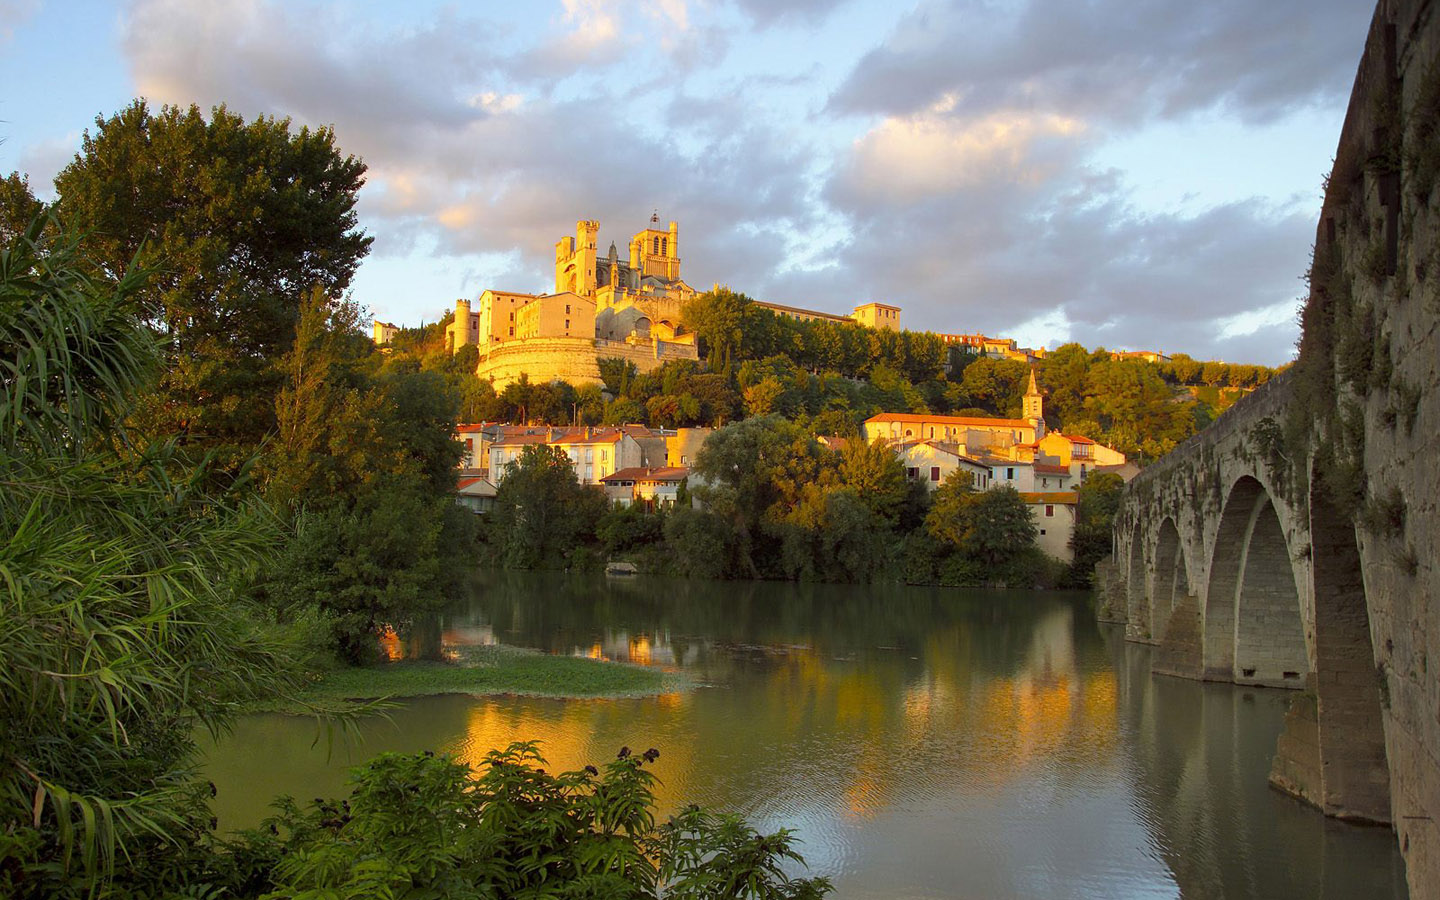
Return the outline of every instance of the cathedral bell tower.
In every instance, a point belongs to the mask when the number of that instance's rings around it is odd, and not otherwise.
[[[1023,399],[1023,418],[1035,428],[1035,436],[1037,440],[1044,435],[1043,404],[1043,398],[1037,386],[1034,368],[1031,367],[1028,387]]]

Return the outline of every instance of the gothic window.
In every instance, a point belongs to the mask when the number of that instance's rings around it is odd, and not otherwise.
[[[668,238],[661,238],[661,251],[662,255],[668,255]]]

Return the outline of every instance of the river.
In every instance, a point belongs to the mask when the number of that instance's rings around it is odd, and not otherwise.
[[[661,812],[692,801],[742,814],[759,828],[795,828],[811,872],[832,878],[838,898],[1346,898],[1405,898],[1403,862],[1391,831],[1340,824],[1267,788],[1266,775],[1289,695],[1282,691],[1197,683],[1149,674],[1148,651],[1095,624],[1084,594],[913,588],[704,582],[645,577],[577,579],[558,574],[484,573],[470,602],[444,616],[440,631],[446,643],[497,642],[681,670],[700,683],[693,691],[645,699],[582,701],[446,696],[414,700],[363,728],[363,744],[328,751],[312,720],[275,715],[248,716],[208,756],[206,775],[217,783],[217,813],[227,829],[256,824],[274,795],[333,796],[342,792],[345,767],[379,751],[437,749],[471,761],[513,740],[539,739],[553,769],[610,759],[621,746],[658,749]]]

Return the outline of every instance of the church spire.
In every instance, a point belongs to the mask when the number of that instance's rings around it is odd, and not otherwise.
[[[1043,406],[1043,396],[1038,389],[1035,371],[1033,365],[1030,370],[1028,387],[1023,399],[1023,416],[1035,429],[1035,436],[1037,440],[1044,434]]]

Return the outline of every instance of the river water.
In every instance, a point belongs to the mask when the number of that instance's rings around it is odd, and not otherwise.
[[[681,670],[702,685],[689,692],[644,699],[576,701],[446,696],[415,700],[364,727],[363,744],[327,750],[309,719],[271,715],[248,716],[209,756],[206,775],[217,783],[221,827],[252,826],[278,793],[306,798],[341,794],[346,767],[380,751],[440,750],[471,761],[514,740],[539,739],[552,768],[574,768],[611,758],[620,747],[657,748],[662,813],[691,801],[739,813],[759,828],[795,828],[811,872],[832,878],[838,898],[1324,898],[1404,898],[1404,866],[1391,831],[1337,823],[1267,788],[1266,777],[1289,693],[1150,676],[1146,650],[1095,624],[1084,594],[690,581],[644,577],[576,579],[557,574],[482,574],[471,602],[445,616],[439,632],[447,643],[498,642]]]

